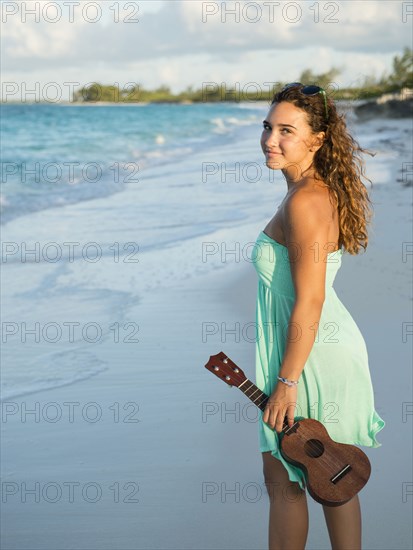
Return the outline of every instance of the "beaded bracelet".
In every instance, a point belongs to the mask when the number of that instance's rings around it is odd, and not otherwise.
[[[277,379],[284,383],[285,384],[291,387],[292,386],[296,385],[300,382],[298,381],[288,380],[288,379],[278,376],[277,375]]]

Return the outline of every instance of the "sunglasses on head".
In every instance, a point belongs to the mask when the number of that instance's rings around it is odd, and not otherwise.
[[[312,96],[321,93],[323,96],[325,108],[326,117],[327,121],[329,117],[328,114],[327,98],[326,93],[324,89],[316,85],[308,85],[304,86],[301,82],[294,82],[286,85],[281,91],[282,92],[288,89],[293,87],[297,87],[301,86],[300,92],[307,96]]]

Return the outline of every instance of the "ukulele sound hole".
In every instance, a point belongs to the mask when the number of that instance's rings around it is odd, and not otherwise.
[[[324,447],[321,441],[320,441],[316,439],[310,439],[305,443],[304,448],[305,451],[307,455],[313,458],[317,458],[321,456],[324,452]]]

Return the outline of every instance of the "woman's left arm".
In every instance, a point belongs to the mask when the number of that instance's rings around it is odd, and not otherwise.
[[[295,301],[289,321],[285,351],[278,376],[293,380],[298,380],[302,372],[315,340],[325,297],[325,287],[327,255],[335,249],[334,243],[328,242],[329,225],[332,221],[330,209],[325,197],[303,190],[295,193],[284,207],[284,229],[289,256],[292,276],[295,292]],[[278,431],[282,430],[283,423],[286,413],[290,427],[293,424],[297,393],[297,386],[290,387],[278,380],[269,399],[262,419]]]

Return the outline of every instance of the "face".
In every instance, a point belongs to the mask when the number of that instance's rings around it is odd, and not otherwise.
[[[270,169],[281,170],[287,175],[293,175],[294,179],[310,167],[315,153],[320,147],[322,143],[320,139],[321,134],[314,135],[308,123],[306,112],[291,103],[283,101],[272,105],[263,124],[263,130],[261,138],[261,146],[266,159],[266,164]]]

